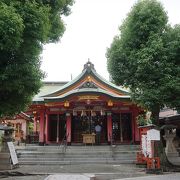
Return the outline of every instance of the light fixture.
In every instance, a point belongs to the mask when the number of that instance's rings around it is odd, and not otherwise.
[[[65,101],[64,103],[64,107],[69,107],[69,101]]]
[[[113,104],[112,100],[109,100],[108,102],[108,106],[112,107],[113,105]]]

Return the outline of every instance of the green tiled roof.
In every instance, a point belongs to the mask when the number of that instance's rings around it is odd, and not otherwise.
[[[44,102],[44,100],[47,101],[56,101],[72,95],[74,94],[85,93],[101,93],[105,95],[109,96],[113,98],[127,99],[131,99],[130,98],[128,90],[122,88],[113,84],[114,83],[109,82],[98,74],[94,68],[94,65],[90,62],[88,61],[84,66],[84,68],[81,74],[71,81],[67,83],[68,82],[45,82],[43,87],[40,90],[39,94],[38,94],[33,98],[33,102]],[[74,86],[75,84],[80,82],[85,76],[91,76],[106,87],[108,87],[114,90],[120,94],[125,94],[123,95],[118,95],[112,92],[106,90],[100,87],[96,88],[79,88],[79,86],[75,89],[71,90],[68,92],[64,93],[66,89],[67,89]],[[57,94],[61,94],[61,92],[63,92],[61,96],[57,96]],[[82,86],[82,84],[79,85]]]
[[[99,88],[85,88],[81,89],[75,89],[68,92],[62,95],[54,97],[44,97],[44,100],[47,101],[56,101],[61,100],[72,95],[77,94],[89,93],[102,94],[109,96],[113,98],[124,99],[124,100],[126,99],[130,99],[130,96],[129,95],[119,96],[115,94],[104,90]]]
[[[58,90],[63,86],[69,82],[43,82],[43,86],[41,87],[39,92],[38,94],[34,96],[33,101],[42,101],[45,99],[43,98],[41,97],[46,95],[52,92],[54,92]]]

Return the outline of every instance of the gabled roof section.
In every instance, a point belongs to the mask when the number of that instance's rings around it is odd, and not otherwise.
[[[43,101],[44,99],[43,100],[42,96],[46,96],[45,95],[50,93],[53,92],[57,91],[63,87],[64,85],[68,83],[69,82],[63,81],[58,82],[56,81],[52,81],[54,82],[50,81],[46,82],[44,80],[43,85],[40,89],[39,93],[33,97],[33,101]]]
[[[127,97],[129,96],[129,92],[120,87],[117,86],[110,82],[109,82],[99,75],[96,71],[93,64],[89,61],[84,65],[84,68],[81,74],[71,81],[53,92],[50,93],[42,96],[42,98],[47,99],[52,98],[52,99],[65,96],[66,95],[73,92],[78,92],[80,88],[81,89],[80,91],[86,90],[87,93],[87,89],[88,87],[88,91],[95,91],[95,89],[100,92],[101,91],[108,93],[112,95],[112,94],[116,97],[123,97],[123,96]]]
[[[59,96],[51,97],[44,97],[44,100],[47,102],[51,102],[55,101],[53,102],[64,100],[67,98],[72,96],[75,95],[91,94],[92,96],[92,94],[99,95],[105,95],[111,98],[117,99],[116,98],[123,100],[129,100],[130,97],[127,95],[119,96],[115,94],[104,90],[99,88],[79,88],[81,89],[76,89],[69,91],[68,92],[63,94]]]

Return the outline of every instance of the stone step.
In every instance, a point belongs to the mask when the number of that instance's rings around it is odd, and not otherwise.
[[[76,151],[78,152],[73,151],[71,152],[67,150],[65,153],[68,154],[110,154],[108,153],[113,154],[111,153],[120,154],[133,154],[138,152],[140,151],[113,151],[113,152],[109,150],[110,151]],[[63,154],[63,152],[59,151],[51,151],[47,152],[43,151],[17,151],[18,154],[28,154],[26,155],[31,154],[50,154],[48,155],[55,154]]]
[[[62,148],[62,146],[33,146],[35,145],[31,146],[30,145],[28,146],[16,146],[16,149],[34,150],[38,150],[42,149],[44,150],[55,149],[57,150]],[[68,146],[68,148],[69,150],[74,149],[72,150],[87,149],[85,150],[90,149],[97,149],[95,150],[102,149],[111,149],[111,146]],[[139,145],[114,145],[116,146],[112,146],[116,149],[139,149]]]
[[[24,148],[20,148],[17,150],[20,164],[32,165],[35,164],[51,165],[51,164],[55,165],[66,164],[81,164],[96,163],[94,164],[101,163],[112,163],[110,164],[116,163],[114,164],[123,163],[134,163],[136,158],[136,153],[138,150],[139,146],[133,145],[133,148],[128,145],[125,145],[121,146],[114,146],[113,148],[110,146],[68,146],[65,153],[62,153],[62,149],[60,147],[56,146],[27,146]]]
[[[94,146],[68,146],[69,149],[84,149],[82,148],[87,149],[94,149],[92,148],[101,149],[110,149],[111,147],[123,149],[134,148],[139,148],[139,145],[116,145],[110,146],[112,145],[103,146],[99,145],[99,146],[92,145]],[[51,147],[49,146],[43,146],[46,147]]]
[[[53,154],[18,154],[18,157],[21,158],[26,158],[24,157],[31,158],[36,158],[38,157],[43,158],[47,158],[45,157],[50,158],[48,157],[53,158],[69,158],[73,157],[80,158],[85,158],[89,157],[96,158],[113,157],[111,156],[116,157],[125,157],[129,158],[137,156],[136,155],[135,153],[129,154],[115,154],[111,153],[103,154],[55,154],[51,153]]]
[[[100,160],[96,161],[80,161],[82,160],[76,161],[36,161],[32,160],[34,161],[19,161],[19,164],[22,165],[61,165],[76,164],[131,164],[135,163],[135,160],[106,160],[98,161]]]
[[[20,155],[18,157],[19,159],[26,158],[45,158],[43,159],[48,158],[53,158],[51,159],[56,158],[54,159],[59,158],[65,158],[63,159],[67,158],[66,159],[70,158],[74,158],[78,159],[78,158],[80,159],[85,158],[83,159],[90,158],[94,158],[98,159],[102,158],[100,159],[105,158],[122,158],[131,159],[136,157],[136,154],[128,155],[116,155],[112,154],[106,155],[106,154],[104,155],[100,155],[102,156],[96,155],[97,156],[93,155],[88,155],[84,156],[78,155],[64,155],[60,156],[56,155],[58,156],[54,155],[49,156],[39,155],[27,155],[29,156],[22,155],[24,156]]]
[[[64,158],[60,159],[56,158],[53,159],[49,158],[50,159],[44,158],[23,158],[18,160],[20,161],[18,162],[28,162],[30,161],[35,162],[36,165],[36,162],[67,162],[65,161],[77,162],[81,161],[82,162],[99,162],[114,161],[122,162],[123,161],[134,161],[135,163],[136,159],[137,158]]]
[[[140,151],[137,149],[82,149],[76,150],[67,148],[66,152],[80,152],[78,151],[83,152],[83,151],[90,152],[107,152],[111,151],[118,152],[125,152],[136,151]]]
[[[104,149],[100,150],[92,149],[86,149],[72,150],[67,149],[66,151],[67,153],[71,153],[76,152],[74,153],[83,152],[106,152],[113,151],[109,149],[109,150]],[[17,150],[17,152],[33,152],[31,153],[35,152],[39,152],[48,153],[48,152],[61,153],[63,152],[63,149],[57,149],[59,150],[53,149],[47,149],[49,150],[45,149],[47,150],[39,149],[37,150]],[[121,150],[124,151],[133,151],[131,150]],[[118,150],[115,150],[116,153]]]

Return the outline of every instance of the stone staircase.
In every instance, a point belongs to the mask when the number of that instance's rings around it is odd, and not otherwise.
[[[21,165],[56,165],[77,164],[112,164],[131,163],[135,163],[136,157],[136,152],[140,150],[138,145],[120,145],[112,147],[110,146],[68,146],[65,153],[63,153],[62,147],[56,146],[37,146],[29,145],[22,148],[23,147],[17,149],[18,158],[20,166]]]

